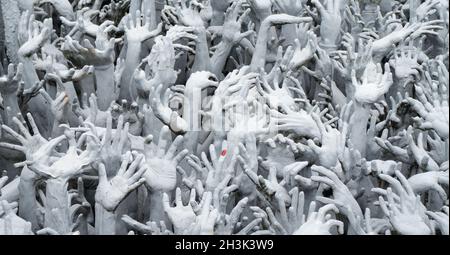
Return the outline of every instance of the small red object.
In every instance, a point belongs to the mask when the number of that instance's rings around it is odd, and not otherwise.
[[[221,156],[226,156],[227,152],[227,150],[225,149],[221,152]]]

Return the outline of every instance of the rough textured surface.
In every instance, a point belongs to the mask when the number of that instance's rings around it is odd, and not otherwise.
[[[76,235],[391,235],[449,235],[449,18],[447,0],[78,0],[0,0],[2,47],[6,47],[8,56],[0,59],[0,171],[0,206],[0,235]],[[210,251],[208,243],[179,242],[175,249]]]
[[[6,46],[6,50],[8,58],[14,63],[19,63],[17,52],[19,48],[17,37],[17,27],[19,22],[20,16],[20,12],[18,4],[18,1],[14,0],[1,0],[2,10],[2,17],[4,28],[4,35]]]

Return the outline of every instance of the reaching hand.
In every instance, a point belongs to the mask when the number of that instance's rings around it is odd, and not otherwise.
[[[157,29],[153,31],[150,31],[151,18],[149,12],[145,13],[143,19],[140,11],[136,11],[135,20],[131,15],[125,16],[125,32],[126,38],[129,43],[141,43],[151,38],[156,36],[160,33],[162,28],[162,24],[160,23]]]
[[[142,162],[144,157],[143,155],[133,155],[130,153],[126,153],[123,157],[122,163],[116,175],[108,180],[105,165],[101,163],[98,165],[99,179],[99,185],[98,185],[95,197],[96,202],[102,205],[107,210],[114,211],[122,200],[132,191],[145,182],[145,179],[141,177],[146,170],[145,166],[142,166]]]
[[[53,149],[62,141],[66,138],[63,136],[53,139],[49,141],[42,136],[31,114],[28,112],[27,117],[29,122],[32,129],[32,134],[28,129],[17,117],[13,117],[13,121],[18,127],[20,134],[13,130],[9,127],[5,125],[2,126],[3,130],[5,131],[17,140],[21,145],[14,144],[10,143],[1,142],[0,147],[6,148],[19,151],[24,153],[27,160],[31,161],[38,160],[42,152],[53,153]]]
[[[294,232],[293,235],[331,235],[331,229],[336,226],[340,234],[343,234],[344,231],[342,222],[337,220],[331,219],[331,214],[327,214],[330,210],[337,214],[339,211],[335,205],[326,205],[322,207],[316,212],[316,203],[312,202],[309,207],[308,216],[305,222],[301,225],[299,229]]]
[[[399,181],[390,176],[384,175],[379,175],[379,177],[393,186],[387,189],[385,195],[388,200],[387,202],[380,196],[379,200],[381,208],[386,216],[388,217],[395,230],[401,234],[412,235],[419,234],[430,235],[432,232],[428,218],[426,216],[426,211],[424,206],[420,200],[420,196],[416,195],[405,177],[398,171],[396,171],[396,175]]]
[[[172,223],[174,224],[174,234],[182,234],[187,229],[194,223],[196,219],[196,215],[192,207],[192,203],[196,203],[196,193],[195,189],[191,190],[189,204],[186,206],[183,205],[181,194],[181,189],[177,187],[176,191],[175,200],[176,207],[171,207],[169,197],[166,192],[163,195],[163,199],[164,209]]]
[[[340,14],[341,5],[341,0],[327,0],[326,8],[321,4],[319,0],[313,0],[312,2],[317,8],[321,16],[321,24],[320,28],[321,42],[321,46],[326,47],[336,47],[337,40],[340,34],[339,28],[341,27],[342,18]]]
[[[374,65],[376,64],[371,63],[367,66],[362,78],[362,85],[357,80],[355,71],[352,71],[352,82],[355,89],[355,94],[354,96],[357,101],[361,103],[374,103],[378,101],[384,94],[388,92],[393,83],[393,79],[389,64],[385,64],[384,73],[380,64]],[[374,72],[376,76],[372,76]]]
[[[440,92],[437,87],[438,86],[433,86],[432,96],[433,100],[430,102],[424,94],[424,90],[420,87],[416,86],[416,92],[418,95],[419,100],[412,98],[407,98],[408,102],[411,104],[415,111],[419,114],[420,118],[416,118],[416,120],[419,124],[419,128],[424,129],[433,129],[437,132],[440,137],[444,139],[448,139],[449,135],[448,127],[449,123],[449,111],[448,102],[447,89],[443,83],[440,87]]]
[[[152,190],[167,192],[171,191],[176,188],[177,172],[176,168],[181,161],[188,153],[187,149],[181,151],[177,153],[178,149],[183,142],[183,136],[178,136],[172,141],[170,131],[168,127],[164,126],[161,131],[158,144],[156,145],[147,138],[146,144],[145,155],[146,162],[148,169],[143,175],[146,183]],[[170,144],[169,148],[166,147]]]
[[[93,145],[88,145],[86,149],[80,153],[77,147],[77,143],[75,139],[74,134],[70,131],[66,131],[64,136],[56,138],[43,149],[36,152],[32,160],[28,160],[24,162],[30,170],[43,177],[48,178],[58,179],[66,181],[75,176],[82,173],[87,170],[86,167],[94,161],[98,155],[98,149]],[[59,157],[52,158],[51,151],[60,142],[65,139],[68,139],[69,147],[66,153]]]
[[[41,48],[47,41],[50,37],[53,27],[52,23],[52,19],[46,19],[43,24],[42,29],[40,29],[32,14],[30,15],[27,11],[22,14],[18,28],[18,38],[21,45],[20,49],[18,50],[18,54],[23,57],[29,57]]]

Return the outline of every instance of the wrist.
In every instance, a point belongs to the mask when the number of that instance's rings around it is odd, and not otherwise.
[[[116,231],[115,230],[115,219],[116,217],[114,213],[105,209],[100,203],[96,203],[95,206],[95,228],[96,234],[101,235],[114,235]]]
[[[3,100],[3,106],[5,109],[9,106],[11,110],[14,117],[15,116],[20,112],[19,109],[18,98],[16,93],[8,93],[10,94],[4,93],[6,94],[2,94]]]
[[[206,39],[206,28],[202,26],[197,26],[199,27],[194,27],[194,33],[198,36],[200,36],[197,38],[201,39],[200,35],[201,36],[205,36]]]
[[[106,63],[108,64],[100,65],[94,65],[94,70],[97,71],[101,72],[104,71],[108,71],[110,68],[114,67],[113,63]]]
[[[119,204],[114,204],[110,202],[107,201],[107,197],[106,199],[98,199],[97,196],[95,200],[96,204],[96,207],[99,206],[105,211],[109,212],[110,213],[114,213],[118,205]],[[109,196],[106,193],[106,196],[104,194],[104,197]]]
[[[28,178],[23,178],[21,175],[20,180],[18,187],[19,191],[21,195],[26,194],[24,191],[29,192],[31,189],[31,187],[33,191],[34,189],[36,179]]]
[[[408,27],[398,31],[394,31],[389,34],[383,38],[382,39],[386,38],[387,39],[391,42],[391,45],[395,43],[405,39],[409,36],[414,32],[414,30]]]
[[[33,172],[26,167],[24,167],[20,175],[20,181],[21,185],[23,183],[30,184],[34,185],[34,184],[38,177],[38,175]]]
[[[271,28],[272,24],[270,20],[270,18],[269,20],[267,16],[261,23],[260,30],[259,34],[260,33],[263,31],[265,31],[267,33],[270,28]]]
[[[128,41],[127,48],[127,52],[125,61],[132,59],[134,59],[135,56],[140,54],[141,48],[141,42],[137,41],[130,40],[132,41]]]
[[[150,217],[150,220],[158,222],[162,221],[166,221],[167,217],[164,208],[162,200],[163,196],[163,191],[150,191],[149,195],[149,199],[150,205],[152,205]]]
[[[67,182],[68,180],[64,178],[59,177],[57,178],[51,178],[46,181],[47,186],[46,186],[48,190],[57,191],[57,192],[65,189],[67,185]],[[62,193],[57,193],[60,194]],[[65,193],[64,191],[63,193]]]
[[[54,179],[48,179],[46,182],[46,188],[45,219],[45,227],[49,227],[55,229],[58,233],[63,234],[69,233],[71,224],[69,198],[67,189],[68,187],[67,180],[60,178],[56,178]]]
[[[29,59],[31,57],[30,50],[25,48],[22,45],[22,48],[21,46],[17,52],[17,54],[19,59]]]
[[[219,44],[218,47],[217,52],[228,53],[232,50],[233,46],[234,45],[239,43],[239,41],[237,40],[233,40],[228,38],[224,38]],[[229,55],[227,54],[226,54],[227,56]]]
[[[335,44],[324,41],[320,41],[322,42],[319,42],[319,46],[327,52],[333,51],[337,50],[338,46]]]

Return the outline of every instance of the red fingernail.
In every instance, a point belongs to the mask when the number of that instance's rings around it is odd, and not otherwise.
[[[227,150],[225,149],[221,152],[221,156],[226,156],[227,152]]]

